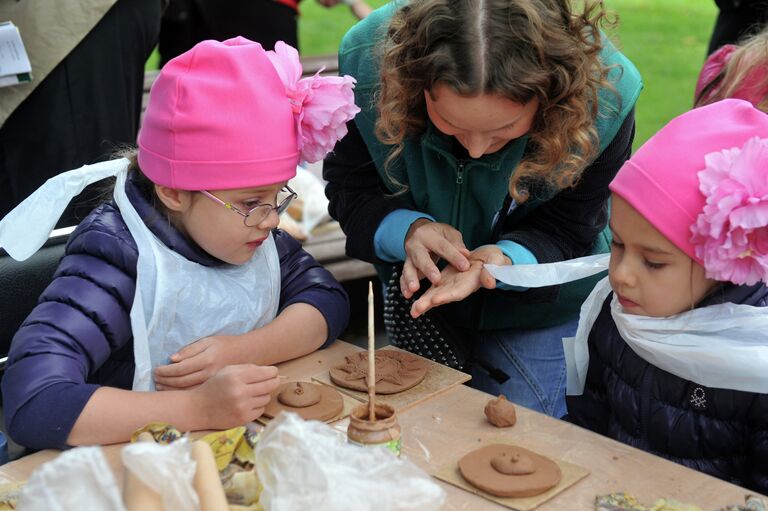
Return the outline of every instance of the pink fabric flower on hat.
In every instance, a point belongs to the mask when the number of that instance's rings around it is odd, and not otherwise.
[[[714,152],[705,156],[705,169],[698,173],[700,190],[706,199],[706,204],[691,228],[693,234],[691,240],[695,247],[697,257],[702,261],[708,278],[740,284],[753,285],[759,281],[768,282],[768,140],[755,137],[746,142],[743,147]]]
[[[313,162],[321,160],[347,132],[346,123],[353,118],[360,110],[355,104],[353,91],[355,79],[350,76],[319,76],[319,72],[311,77],[301,79],[302,67],[297,50],[281,41],[277,41],[274,51],[266,52],[286,88],[286,94],[293,107],[298,131],[299,148],[302,160]]]

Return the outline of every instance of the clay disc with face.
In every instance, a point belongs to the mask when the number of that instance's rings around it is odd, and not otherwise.
[[[560,482],[562,475],[559,467],[554,461],[528,450],[518,447],[501,444],[493,444],[473,451],[464,456],[458,463],[460,473],[467,482],[483,491],[499,497],[526,497],[538,495],[554,487]],[[491,460],[498,456],[517,456],[533,463],[534,472],[521,475],[505,474],[498,471],[492,466]]]
[[[394,394],[411,388],[418,384],[425,378],[427,370],[427,362],[411,353],[391,350],[382,350],[375,353],[376,360],[375,377],[376,377],[375,390],[377,394]],[[333,383],[342,387],[365,392],[368,388],[368,352],[361,352],[345,357],[345,363],[330,369],[330,378]]]
[[[273,418],[282,411],[290,411],[296,413],[306,420],[317,420],[324,421],[329,420],[337,416],[342,412],[344,403],[341,394],[335,389],[326,385],[321,385],[305,382],[301,382],[302,386],[309,388],[314,388],[319,391],[320,399],[317,403],[304,407],[293,407],[280,402],[277,396],[281,391],[290,386],[295,386],[296,382],[290,382],[282,385],[271,395],[271,399],[265,408],[264,415],[269,418]]]

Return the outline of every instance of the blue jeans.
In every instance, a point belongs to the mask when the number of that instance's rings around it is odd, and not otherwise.
[[[562,343],[562,337],[572,337],[576,331],[579,320],[573,320],[562,325],[534,330],[506,330],[479,332],[473,340],[473,358],[471,386],[494,395],[504,394],[509,400],[534,410],[559,418],[567,414],[565,395],[566,369]],[[504,373],[510,378],[500,383],[492,374],[502,375],[499,371]]]

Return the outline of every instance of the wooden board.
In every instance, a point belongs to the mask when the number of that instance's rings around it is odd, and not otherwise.
[[[562,473],[562,479],[555,487],[539,495],[521,498],[512,498],[498,497],[485,492],[469,484],[462,476],[458,468],[458,459],[444,466],[431,474],[436,478],[474,494],[516,511],[529,511],[537,507],[544,502],[557,495],[587,476],[591,473],[585,468],[561,460],[549,458],[559,466]]]
[[[388,404],[394,408],[398,413],[415,405],[437,394],[470,380],[471,376],[467,374],[419,356],[427,363],[427,373],[423,381],[411,388],[397,394],[381,395],[376,395],[376,401]],[[368,402],[367,392],[357,391],[338,386],[331,381],[328,371],[312,378],[316,382],[332,386],[342,393],[352,397],[360,402]],[[395,350],[404,351],[392,346],[385,346],[381,350]]]

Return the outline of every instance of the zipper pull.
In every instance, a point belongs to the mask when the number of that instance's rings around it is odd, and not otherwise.
[[[459,185],[463,184],[464,180],[464,178],[463,174],[465,169],[465,165],[464,161],[460,161],[458,162],[457,171],[457,176],[456,183]]]

